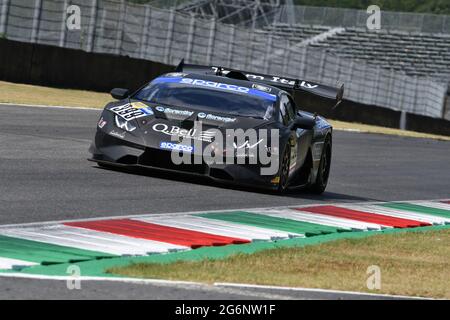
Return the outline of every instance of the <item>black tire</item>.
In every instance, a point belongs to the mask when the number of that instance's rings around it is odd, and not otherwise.
[[[279,185],[278,188],[278,192],[281,194],[285,192],[287,190],[288,184],[289,173],[290,165],[291,149],[289,145],[287,145],[282,157],[279,171],[280,179]]]
[[[316,194],[322,194],[326,189],[328,183],[330,171],[331,163],[331,157],[332,153],[331,142],[329,138],[326,138],[324,145],[324,149],[322,153],[317,177],[315,183],[309,185],[308,190]]]

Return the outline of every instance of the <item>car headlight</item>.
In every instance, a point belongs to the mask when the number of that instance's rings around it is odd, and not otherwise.
[[[115,115],[115,123],[117,127],[128,132],[133,132],[135,129],[136,131],[136,126],[135,126],[129,121],[128,121],[117,115]]]

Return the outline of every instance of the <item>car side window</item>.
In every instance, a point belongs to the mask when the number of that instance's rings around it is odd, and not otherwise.
[[[291,120],[294,120],[296,116],[295,105],[291,98],[288,95],[287,97],[288,101],[286,105],[286,108],[288,113]]]
[[[284,125],[288,125],[290,121],[294,120],[295,118],[295,108],[292,101],[291,100],[287,95],[282,95],[281,99],[280,100],[280,114],[282,121]]]
[[[280,101],[280,122],[284,124],[286,126],[288,125],[289,121],[288,115],[286,109],[285,103],[284,102],[282,98]]]

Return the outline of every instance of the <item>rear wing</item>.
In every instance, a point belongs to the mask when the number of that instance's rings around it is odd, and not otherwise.
[[[179,72],[222,76],[242,80],[246,80],[257,83],[273,86],[283,90],[290,91],[293,93],[300,91],[306,92],[318,97],[334,101],[334,109],[342,102],[344,94],[344,84],[339,88],[320,84],[304,80],[294,79],[270,75],[267,75],[250,72],[227,69],[217,66],[206,66],[185,64],[183,59],[176,69],[176,72]]]

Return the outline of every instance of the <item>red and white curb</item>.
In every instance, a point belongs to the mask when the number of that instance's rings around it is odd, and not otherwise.
[[[319,214],[313,214],[306,212],[298,211],[294,211],[291,209],[271,209],[255,210],[251,209],[245,211],[256,213],[261,213],[269,216],[278,217],[311,223],[320,224],[331,226],[339,228],[347,228],[356,231],[364,231],[381,230],[383,227],[377,224],[352,220],[344,218],[335,217]]]
[[[183,229],[195,231],[201,230],[203,232],[225,236],[245,239],[249,241],[271,241],[287,239],[291,237],[302,237],[303,235],[256,227],[248,226],[244,228],[240,225],[223,221],[212,220],[194,216],[184,215],[186,216],[178,216],[168,219],[165,217],[156,217],[140,218],[141,221],[167,226],[171,226]]]
[[[292,238],[298,238],[338,232],[365,231],[378,231],[391,228],[406,228],[450,224],[450,200],[437,200],[435,201],[410,201],[398,203],[364,203],[313,205],[270,208],[233,210],[130,216],[70,221],[24,224],[0,226],[0,270],[20,269],[41,264],[62,263],[73,260],[87,260],[102,257],[141,256],[189,250],[207,246],[223,246],[233,244],[243,244],[259,241],[274,241]]]

